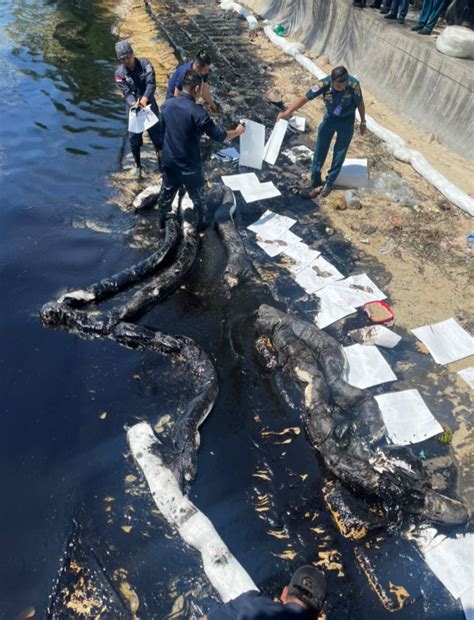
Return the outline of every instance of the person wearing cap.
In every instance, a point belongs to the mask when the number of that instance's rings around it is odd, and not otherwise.
[[[116,43],[115,47],[117,58],[122,62],[115,72],[115,80],[123,95],[126,104],[127,114],[149,105],[156,116],[159,117],[159,109],[154,97],[156,87],[155,74],[152,63],[146,58],[136,58],[128,40],[123,40]],[[141,157],[141,148],[143,144],[142,133],[135,133],[129,132],[129,137],[132,153],[136,166],[135,176],[139,178],[142,174]],[[159,122],[148,129],[148,133],[155,149],[159,167],[160,161],[161,140],[160,135]]]
[[[283,589],[279,603],[257,591],[247,591],[236,598],[211,610],[202,620],[264,620],[268,619],[279,620],[315,620],[321,617],[322,608],[327,592],[327,586],[324,574],[313,566],[308,565],[298,568],[293,575],[289,584]]]
[[[169,99],[182,93],[184,75],[191,69],[197,72],[201,75],[203,83],[201,94],[202,99],[206,102],[211,112],[216,112],[217,108],[211,96],[208,84],[208,79],[211,63],[211,58],[206,51],[200,50],[196,55],[195,60],[179,66],[174,72],[169,80],[167,90],[166,99]]]
[[[321,96],[326,106],[326,113],[319,127],[312,165],[311,186],[306,193],[307,197],[312,198],[318,196],[317,188],[323,185],[321,174],[322,168],[326,160],[333,136],[336,135],[332,164],[320,195],[325,198],[329,195],[342,168],[354,131],[356,108],[361,118],[360,132],[363,136],[366,130],[365,107],[359,81],[350,75],[345,67],[339,66],[332,70],[331,75],[321,80],[316,87],[310,89],[307,94],[296,99],[287,110],[279,113],[277,119],[289,119],[295,112],[309,101]]]
[[[206,205],[205,196],[205,183],[202,168],[200,149],[200,139],[203,134],[218,142],[232,139],[244,133],[245,127],[239,124],[235,129],[227,131],[214,123],[203,106],[196,103],[202,92],[203,81],[201,74],[191,69],[185,72],[182,84],[182,90],[179,95],[168,100],[162,105],[160,127],[163,146],[162,153],[162,163],[163,175],[161,192],[158,201],[162,225],[180,188],[185,187],[194,205],[198,225],[198,229],[202,229]]]

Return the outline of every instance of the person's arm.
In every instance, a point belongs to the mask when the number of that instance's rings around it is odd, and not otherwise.
[[[139,104],[141,107],[145,107],[153,96],[156,89],[156,82],[154,69],[152,63],[146,60],[145,67],[146,82],[145,93],[141,98]]]
[[[366,133],[367,125],[366,127],[365,108],[364,100],[362,99],[358,106],[358,110],[360,115],[361,122],[360,123],[360,132],[362,136]]]
[[[360,123],[360,131],[361,135],[365,135],[366,129],[365,106],[361,89],[359,81],[354,81],[351,85],[354,91],[353,96],[355,104],[359,112],[361,122]]]
[[[217,111],[217,107],[213,100],[210,92],[209,87],[207,82],[204,82],[202,88],[202,97],[209,107],[212,113]]]
[[[125,79],[117,69],[115,76],[115,80],[118,86],[121,91],[126,103],[130,108],[136,104],[136,99],[129,85]]]
[[[295,112],[306,104],[310,99],[306,96],[300,96],[292,102],[292,104],[285,111],[281,112],[277,115],[277,120],[282,120],[280,119],[288,120]]]
[[[327,77],[322,80],[318,82],[317,86],[313,87],[307,92],[305,96],[301,96],[294,100],[287,110],[282,112],[277,115],[277,120],[283,119],[287,120],[299,109],[304,106],[307,102],[312,100],[324,94],[330,87],[330,78]]]
[[[227,133],[226,139],[228,140],[232,140],[232,139],[241,135],[245,132],[246,128],[244,127],[246,126],[239,123],[234,130],[229,130],[225,133]]]
[[[202,115],[197,121],[197,125],[202,133],[204,133],[217,142],[223,142],[226,140],[230,140],[244,133],[245,131],[245,126],[241,124],[238,124],[235,129],[226,131],[223,127],[216,125],[213,121],[201,106],[199,106],[202,111]]]

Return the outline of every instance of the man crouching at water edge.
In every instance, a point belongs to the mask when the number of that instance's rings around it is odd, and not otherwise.
[[[322,185],[321,171],[327,157],[332,138],[337,134],[335,143],[332,164],[320,196],[325,197],[329,195],[343,165],[353,135],[355,120],[355,112],[358,108],[361,119],[360,131],[363,136],[366,130],[365,107],[359,82],[356,78],[349,75],[345,67],[340,66],[332,70],[331,75],[320,81],[317,86],[309,90],[306,95],[298,98],[290,105],[288,109],[278,115],[277,119],[289,119],[293,113],[309,101],[322,95],[326,108],[326,113],[319,127],[312,165],[311,186],[305,194],[309,198],[315,198],[318,194],[317,188]]]
[[[322,572],[312,566],[302,566],[294,573],[288,586],[283,589],[281,596],[281,602],[276,602],[270,598],[262,595],[257,591],[250,591],[242,594],[237,598],[219,606],[209,612],[202,620],[264,620],[268,619],[279,620],[317,620],[325,617],[322,611],[323,604],[326,597],[327,587],[325,576]]]
[[[163,178],[162,187],[158,201],[162,225],[178,191],[182,186],[186,189],[193,203],[197,219],[198,229],[203,230],[203,218],[206,207],[205,184],[202,168],[200,149],[200,139],[203,134],[218,142],[232,139],[244,133],[245,127],[239,124],[235,129],[227,131],[214,123],[202,105],[196,103],[202,92],[202,76],[194,70],[187,70],[184,76],[181,93],[165,102],[162,107],[160,126],[163,145],[162,154]]]
[[[132,110],[150,105],[151,109],[158,118],[159,110],[154,97],[156,85],[154,68],[149,60],[145,58],[136,58],[128,40],[121,40],[115,46],[117,57],[122,63],[115,71],[115,80],[119,87],[125,100],[127,111],[127,119]],[[135,133],[129,132],[129,137],[132,153],[136,166],[135,176],[139,178],[142,176],[141,157],[141,148],[143,144],[142,133]],[[159,167],[161,145],[159,124],[157,123],[147,130],[155,149]]]

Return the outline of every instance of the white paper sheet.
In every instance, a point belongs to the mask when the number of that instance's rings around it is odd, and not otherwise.
[[[245,120],[246,130],[240,137],[240,165],[260,169],[262,168],[263,157],[265,145],[265,126],[250,120]]]
[[[444,538],[437,544],[437,537],[425,553],[425,558],[428,565],[437,577],[449,591],[454,598],[459,598],[473,587],[474,579],[474,534],[470,533],[454,538]]]
[[[330,263],[321,256],[320,256],[315,259],[307,266],[296,274],[295,280],[307,293],[312,294],[327,286],[328,282],[335,281],[343,278],[344,276]]]
[[[387,429],[388,435],[394,445],[406,445],[420,442],[443,432],[443,428],[430,412],[417,389],[411,389],[398,392],[393,392],[375,396]]]
[[[316,325],[321,329],[323,329],[339,320],[356,312],[355,307],[340,305],[322,298],[320,300],[320,309],[315,318]]]
[[[346,159],[340,173],[335,181],[335,185],[350,188],[364,188],[368,186],[369,181],[368,176],[367,159]]]
[[[340,306],[350,306],[356,308],[372,301],[382,300],[386,298],[384,294],[372,281],[365,273],[359,275],[351,276],[343,280],[332,282],[325,288],[318,292],[319,297]]]
[[[397,380],[396,376],[380,352],[375,346],[355,344],[348,347],[344,347],[344,351],[347,360],[346,375],[346,380],[350,385],[362,389],[388,382]]]
[[[474,354],[474,338],[455,321],[455,319],[451,318],[447,320],[436,324],[425,326],[411,330],[416,337],[423,342],[430,352],[434,360],[439,364],[447,364],[451,362],[459,360]]]
[[[305,123],[306,121],[305,117],[299,116],[294,116],[289,119],[289,125],[297,130],[301,132],[304,132],[306,127]]]
[[[229,175],[225,175],[221,176],[223,183],[227,186],[233,191],[242,191],[249,187],[258,187],[260,184],[259,180],[255,174],[256,173],[241,173],[243,174]]]
[[[360,343],[366,345],[375,345],[387,348],[393,348],[398,344],[402,337],[383,325],[373,325],[349,332],[348,335],[352,337]]]
[[[257,186],[252,185],[241,189],[242,195],[246,203],[251,203],[259,200],[263,200],[273,198],[281,195],[281,193],[275,186],[272,182],[264,182],[266,183],[261,183]]]
[[[282,152],[284,155],[289,158],[291,162],[296,163],[302,161],[307,161],[313,158],[313,151],[304,145],[300,145],[293,147]]]
[[[474,390],[474,367],[469,367],[458,371],[458,375],[470,386],[470,388]]]
[[[316,260],[320,256],[320,252],[311,248],[303,242],[292,246],[291,246],[284,250],[283,255],[291,260],[291,264],[287,265],[287,269],[294,274],[298,273]]]
[[[140,108],[137,112],[130,110],[129,113],[129,124],[128,131],[132,133],[142,133],[147,130],[153,126],[158,122],[158,118],[151,109],[151,106],[147,106],[144,108]]]
[[[282,215],[275,213],[270,210],[266,210],[259,219],[247,227],[248,229],[264,238],[269,239],[269,240],[282,238],[282,235],[296,223],[296,220],[287,216]]]
[[[280,119],[275,125],[269,138],[265,146],[263,158],[265,161],[271,165],[275,164],[280,152],[281,146],[288,127],[288,121]]]
[[[301,242],[301,238],[296,235],[289,230],[285,230],[277,239],[270,239],[257,235],[257,245],[263,249],[269,256],[274,257],[282,253],[288,247]]]
[[[474,586],[461,595],[460,600],[462,605],[466,620],[474,620]]]

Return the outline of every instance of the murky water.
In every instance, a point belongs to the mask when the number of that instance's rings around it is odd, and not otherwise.
[[[40,327],[37,308],[66,288],[81,287],[136,261],[145,252],[131,248],[131,231],[153,229],[152,216],[138,223],[114,205],[108,181],[120,171],[125,127],[122,104],[115,91],[112,27],[115,17],[108,3],[90,0],[72,2],[0,0],[0,100],[2,107],[0,159],[0,260],[3,308],[2,317],[1,379],[4,401],[0,450],[3,498],[0,514],[0,617],[10,619],[32,606],[40,619],[56,608],[64,576],[54,585],[66,556],[87,567],[97,588],[109,596],[111,618],[131,617],[131,590],[139,599],[139,618],[187,618],[193,609],[205,611],[213,596],[202,575],[196,556],[184,548],[153,510],[152,503],[127,452],[124,427],[142,418],[155,422],[183,405],[185,377],[164,359],[125,350],[112,342],[87,342]],[[320,492],[322,473],[303,432],[261,436],[264,429],[277,432],[301,425],[299,414],[283,402],[270,376],[262,370],[255,352],[253,317],[259,303],[273,303],[265,287],[248,287],[228,299],[218,284],[225,256],[213,232],[206,234],[198,268],[184,288],[149,313],[142,321],[167,332],[188,334],[207,349],[218,369],[220,396],[202,431],[198,474],[190,496],[211,519],[234,554],[268,593],[277,591],[298,564],[328,558],[329,618],[388,618],[354,561],[354,546],[343,540],[324,507]],[[425,576],[413,577],[412,604],[398,614],[400,618],[435,617],[438,612],[460,617],[449,597],[436,591],[436,581]],[[389,536],[382,546],[380,563],[395,585],[405,578],[403,565],[387,570],[387,558],[396,553],[405,559],[414,553]],[[355,259],[346,245],[335,242],[324,251],[345,272]],[[292,293],[289,283],[279,279],[273,292],[304,311],[308,304]],[[322,220],[313,229],[304,231],[309,243],[322,235],[326,224]],[[239,204],[244,224],[255,218],[256,209]],[[307,206],[289,204],[302,222]],[[421,567],[415,558],[409,565],[415,576]],[[69,607],[67,617],[80,617],[78,608]],[[275,201],[275,209],[287,209],[286,199]],[[436,600],[428,611],[425,600],[432,594]],[[403,349],[397,359],[409,357]]]

